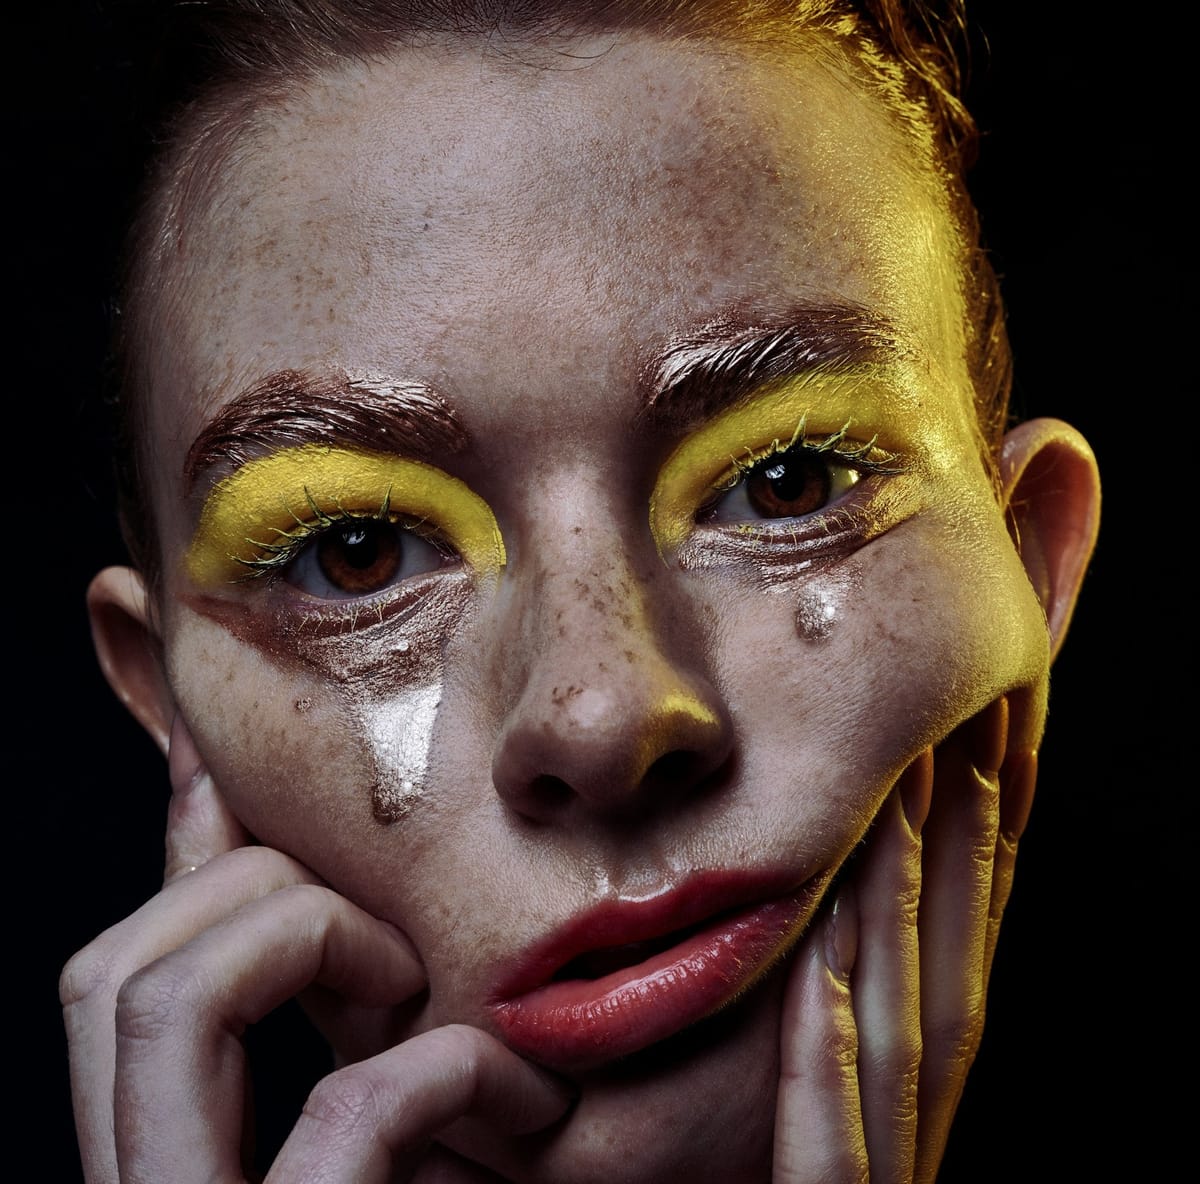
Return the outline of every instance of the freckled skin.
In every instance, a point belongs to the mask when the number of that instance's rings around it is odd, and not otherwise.
[[[429,971],[429,999],[412,1030],[458,1021],[489,1026],[485,1004],[501,963],[609,891],[672,882],[700,868],[787,869],[798,881],[838,865],[855,845],[907,761],[1006,690],[1027,687],[1030,710],[1042,711],[1047,660],[1044,624],[975,451],[952,233],[939,200],[884,112],[805,52],[785,62],[631,37],[578,69],[550,71],[436,50],[340,68],[268,112],[182,245],[171,321],[155,366],[156,509],[165,551],[164,640],[170,682],[202,755],[234,809],[258,838],[301,859],[335,888],[410,936]],[[436,383],[474,442],[444,466],[490,504],[504,538],[508,568],[408,632],[404,615],[359,627],[342,651],[311,662],[191,606],[181,564],[198,512],[180,481],[185,451],[208,415],[262,374],[289,367],[357,369]],[[799,566],[766,588],[755,566],[661,557],[648,527],[649,491],[677,439],[637,427],[639,358],[674,335],[734,309],[749,317],[804,300],[856,304],[894,321],[911,347],[923,386],[910,413],[926,428],[910,480],[921,496],[878,536],[831,561],[855,572],[840,595],[836,625],[818,646],[797,637],[796,605],[825,574]],[[781,984],[775,974],[700,1045],[584,1075],[579,1106],[554,1135],[514,1141],[464,1134],[470,1153],[515,1182],[769,1179]],[[443,683],[422,797],[400,821],[382,826],[371,811],[377,760],[353,719],[366,698],[405,686],[405,665],[367,661],[404,635],[435,658]],[[654,756],[697,752],[708,762],[702,778],[663,781],[647,773]],[[224,595],[262,623],[269,594],[234,585]],[[880,410],[867,398],[858,413],[868,435]],[[285,585],[270,592],[272,611],[289,612]]]

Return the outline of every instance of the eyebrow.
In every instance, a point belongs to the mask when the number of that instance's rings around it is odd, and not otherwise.
[[[186,487],[190,489],[202,472],[218,464],[239,467],[249,460],[275,450],[308,444],[351,445],[375,451],[422,457],[442,456],[464,450],[470,439],[435,389],[423,382],[340,372],[320,374],[286,368],[268,375],[227,403],[199,433],[185,457],[183,473]]]
[[[738,402],[768,381],[813,374],[845,372],[865,364],[895,361],[899,357],[898,334],[889,321],[863,309],[847,304],[805,305],[764,323],[752,324],[725,317],[710,321],[699,329],[677,339],[642,367],[640,382],[645,396],[641,417],[656,425],[673,424],[688,425]]]

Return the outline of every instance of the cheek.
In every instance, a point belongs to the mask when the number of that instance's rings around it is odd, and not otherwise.
[[[995,508],[986,505],[974,516],[961,511],[953,519],[929,513],[903,524],[842,561],[740,590],[737,619],[723,623],[719,640],[721,680],[742,739],[747,782],[768,805],[775,826],[798,830],[797,817],[805,821],[797,843],[847,848],[861,834],[906,763],[1004,693],[1023,687],[1038,713],[1043,712],[1048,665],[1047,636],[1040,608]],[[714,613],[730,602],[729,587],[714,590]]]
[[[480,835],[478,782],[447,781],[436,758],[447,743],[443,708],[442,615],[421,612],[381,629],[296,644],[278,661],[225,625],[198,613],[184,612],[172,629],[167,665],[177,701],[219,790],[239,819],[260,842],[293,856],[367,911],[403,927],[422,949],[461,924],[447,882],[487,865],[486,842]],[[461,627],[464,618],[457,610],[452,619]]]
[[[336,845],[341,835],[359,832],[372,821],[372,768],[344,703],[325,681],[310,672],[282,669],[214,623],[192,615],[175,630],[168,657],[169,674],[177,701],[216,784],[235,813],[257,838],[312,863],[299,849],[314,832]]]
[[[173,631],[167,665],[177,701],[218,788],[234,813],[257,840],[295,857],[344,894],[377,915],[401,923],[419,894],[401,879],[422,861],[422,845],[445,824],[439,818],[446,805],[429,786],[429,761],[441,699],[440,661],[428,661],[430,651],[393,634],[387,640],[386,671],[355,669],[353,663],[326,662],[321,670],[295,661],[275,662],[215,621],[190,613]],[[350,650],[361,659],[370,647],[351,639]]]

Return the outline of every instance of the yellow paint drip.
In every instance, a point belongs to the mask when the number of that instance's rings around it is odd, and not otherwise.
[[[262,558],[264,544],[274,543],[299,524],[315,522],[315,510],[332,516],[376,513],[386,502],[391,513],[427,523],[478,572],[494,576],[505,566],[505,550],[496,520],[489,506],[463,482],[434,466],[393,455],[307,444],[249,462],[215,486],[206,501],[186,558],[187,573],[198,586],[214,586],[244,577],[247,562]]]

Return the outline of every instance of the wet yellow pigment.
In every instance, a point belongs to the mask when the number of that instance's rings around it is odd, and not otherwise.
[[[307,444],[249,462],[215,486],[206,501],[185,560],[188,574],[197,585],[210,587],[245,577],[246,563],[262,556],[264,544],[274,543],[299,524],[315,521],[314,507],[324,514],[372,514],[387,502],[392,513],[429,524],[478,574],[497,575],[505,564],[505,550],[497,523],[489,506],[462,481],[433,466],[393,455]]]

